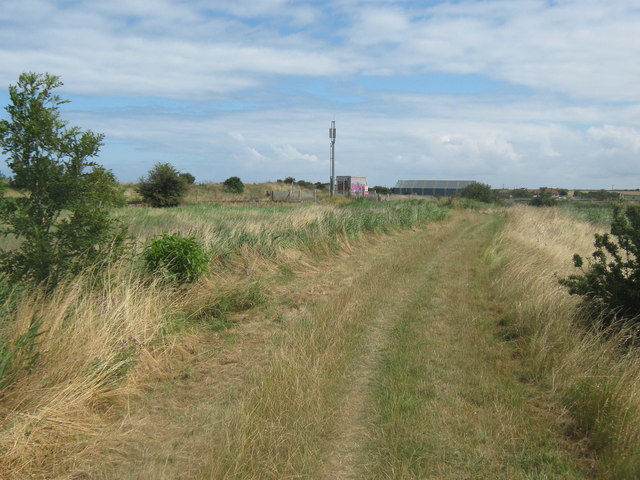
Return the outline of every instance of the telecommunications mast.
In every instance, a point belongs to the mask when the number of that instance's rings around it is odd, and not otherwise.
[[[335,188],[335,143],[336,135],[335,120],[331,122],[331,126],[329,130],[330,146],[330,195],[333,196]]]

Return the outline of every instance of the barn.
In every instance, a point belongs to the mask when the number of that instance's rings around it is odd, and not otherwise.
[[[471,180],[398,180],[393,190],[393,194],[410,195],[435,196],[439,197],[444,196],[454,196],[458,194],[467,186],[476,182]]]

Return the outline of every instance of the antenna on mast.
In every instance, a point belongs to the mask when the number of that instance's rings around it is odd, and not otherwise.
[[[333,196],[335,188],[335,143],[336,135],[335,120],[331,121],[331,126],[329,130],[330,146],[330,195]]]

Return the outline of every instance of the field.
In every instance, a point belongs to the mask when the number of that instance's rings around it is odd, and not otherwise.
[[[575,301],[557,284],[558,277],[572,272],[571,255],[591,253],[593,233],[605,229],[607,212],[525,208],[461,208],[417,201],[304,205],[199,204],[168,210],[124,208],[114,213],[128,224],[137,245],[123,262],[98,275],[91,272],[49,294],[17,291],[7,296],[1,328],[3,354],[21,366],[1,388],[0,478],[192,479],[373,478],[637,478],[640,471],[640,359],[634,350],[620,350],[619,340],[579,328]],[[195,236],[212,254],[209,272],[188,287],[170,287],[143,274],[137,253],[151,237],[164,232],[180,232]],[[35,334],[34,351],[19,347]],[[39,331],[28,333],[36,318]]]

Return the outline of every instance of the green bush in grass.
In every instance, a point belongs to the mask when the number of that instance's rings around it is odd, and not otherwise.
[[[560,279],[560,283],[568,288],[570,294],[582,295],[586,312],[590,315],[599,326],[606,327],[618,320],[623,322],[619,325],[630,326],[637,331],[640,324],[640,206],[629,206],[623,209],[622,205],[615,205],[610,233],[596,234],[594,244],[596,248],[590,259],[584,260],[578,253],[573,256],[574,265],[582,270],[582,274],[573,274],[566,278]]]
[[[194,237],[186,237],[174,232],[174,234],[165,234],[154,237],[143,251],[143,260],[148,271],[160,273],[167,281],[180,284],[193,282],[207,269],[209,261],[209,255]]]
[[[188,179],[180,174],[173,166],[168,163],[157,163],[149,172],[147,177],[140,178],[138,185],[136,187],[137,192],[141,195],[145,203],[155,208],[174,207],[179,205],[188,187]]]

